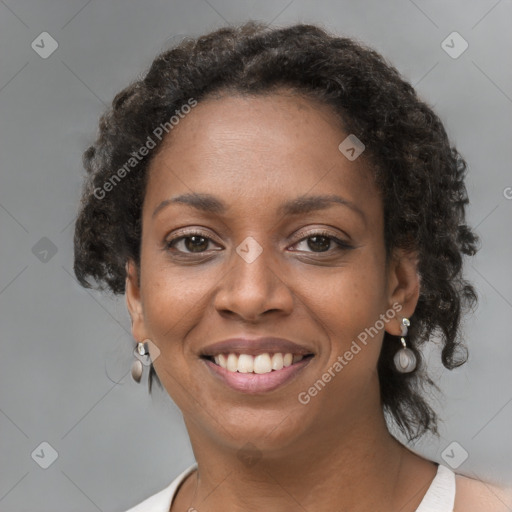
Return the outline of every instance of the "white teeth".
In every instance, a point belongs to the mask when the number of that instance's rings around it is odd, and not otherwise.
[[[227,359],[225,368],[230,371],[232,372],[236,372],[237,371],[238,363],[238,357],[235,353],[230,353]]]
[[[238,372],[243,373],[248,373],[253,372],[254,366],[254,357],[250,355],[246,354],[241,354],[238,358],[238,369],[237,367]]]
[[[283,356],[281,353],[277,353],[272,356],[272,369],[274,370],[278,370],[282,369],[284,365],[283,362]]]
[[[247,354],[242,354],[238,355],[233,352],[228,354],[217,354],[214,358],[215,363],[231,372],[248,373],[262,374],[280,370],[302,360],[305,357],[302,355],[295,355],[291,353],[277,353],[273,354],[265,353],[254,356]]]
[[[260,354],[254,357],[254,373],[259,374],[268,373],[272,371],[271,360],[269,354]]]

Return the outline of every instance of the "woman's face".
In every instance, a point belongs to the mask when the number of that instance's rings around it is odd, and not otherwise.
[[[182,411],[189,430],[206,435],[221,444],[239,447],[250,441],[261,449],[283,447],[326,429],[340,429],[361,417],[379,413],[377,363],[384,331],[398,335],[400,319],[413,313],[413,285],[406,281],[412,274],[392,263],[386,266],[382,202],[362,155],[351,162],[337,147],[347,137],[328,108],[294,95],[276,94],[257,97],[228,96],[201,102],[171,130],[168,141],[152,161],[144,204],[140,288],[131,262],[127,284],[127,302],[133,322],[133,335],[139,341],[149,338],[161,351],[153,362],[161,382]],[[297,345],[288,346],[278,341],[257,341],[261,337],[282,338]],[[243,342],[217,343],[236,338]],[[296,362],[284,367],[292,356]]]

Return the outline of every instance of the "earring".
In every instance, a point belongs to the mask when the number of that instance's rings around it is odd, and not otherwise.
[[[131,372],[132,378],[138,383],[140,383],[143,371],[143,366],[149,364],[149,351],[147,348],[147,344],[143,342],[138,342],[134,350],[134,354],[136,358],[132,365]],[[143,365],[142,359],[144,359],[144,363]]]
[[[409,373],[415,370],[417,365],[417,361],[416,357],[414,353],[411,349],[407,348],[405,337],[408,332],[408,327],[410,326],[410,322],[408,318],[403,318],[401,328],[401,342],[403,347],[395,354],[394,359],[394,363],[397,370],[401,373]]]

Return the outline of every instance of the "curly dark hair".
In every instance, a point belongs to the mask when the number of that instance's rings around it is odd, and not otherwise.
[[[401,431],[411,441],[430,431],[436,435],[438,416],[425,399],[425,383],[438,388],[422,369],[424,365],[419,347],[436,336],[442,345],[441,357],[444,367],[451,369],[467,362],[467,350],[461,339],[461,315],[477,303],[476,289],[462,277],[463,256],[476,254],[479,238],[465,222],[465,207],[469,202],[465,185],[466,162],[451,144],[440,119],[390,63],[374,50],[353,38],[333,36],[318,26],[304,23],[278,29],[252,21],[242,25],[226,27],[195,39],[187,38],[174,48],[164,51],[154,59],[145,77],[132,83],[116,95],[111,106],[100,118],[98,139],[84,152],[83,161],[87,172],[74,235],[74,271],[81,285],[120,294],[125,293],[126,261],[132,259],[140,272],[141,212],[147,180],[148,165],[162,144],[137,162],[136,168],[110,187],[108,195],[99,191],[153,133],[156,126],[166,122],[191,98],[199,101],[217,93],[265,95],[283,89],[288,89],[328,105],[340,118],[345,131],[356,135],[366,145],[365,154],[383,198],[386,253],[388,258],[394,248],[419,251],[418,269],[421,283],[419,300],[409,327],[410,346],[418,359],[417,371],[407,374],[397,372],[392,361],[400,340],[386,332],[378,364],[382,406],[392,417]],[[154,378],[162,386],[152,365],[149,380],[149,393]]]

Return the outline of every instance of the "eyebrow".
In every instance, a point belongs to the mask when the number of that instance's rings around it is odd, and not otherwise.
[[[286,202],[280,206],[277,213],[283,216],[290,216],[309,213],[315,211],[327,209],[335,204],[339,204],[348,207],[358,214],[366,225],[366,217],[363,211],[356,205],[352,202],[337,195],[316,195],[312,196],[300,196]],[[217,215],[224,214],[228,209],[224,202],[210,194],[202,193],[187,193],[163,201],[153,210],[152,219],[163,209],[170,204],[184,204],[203,212]]]

